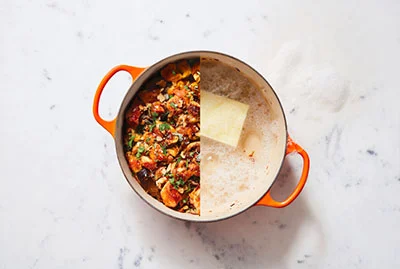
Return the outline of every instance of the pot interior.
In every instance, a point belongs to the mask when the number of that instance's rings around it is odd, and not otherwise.
[[[245,210],[254,204],[269,190],[281,168],[285,154],[287,137],[286,122],[282,108],[278,99],[272,88],[262,76],[246,64],[232,57],[218,53],[200,51],[183,53],[172,56],[158,62],[145,70],[134,82],[123,100],[118,116],[115,135],[115,140],[118,159],[126,179],[139,196],[156,209],[166,214],[182,220],[195,221],[214,221],[224,219],[235,215]],[[235,149],[219,145],[210,139],[201,137],[201,212],[199,216],[178,212],[169,208],[149,195],[145,191],[132,175],[124,155],[123,134],[124,114],[130,102],[143,83],[167,64],[177,60],[200,57],[200,64],[201,78],[200,89],[214,92],[216,94],[248,104],[249,108],[237,148]],[[231,83],[220,87],[214,87],[219,81]],[[220,79],[226,77],[233,78],[229,80]],[[231,162],[225,160],[237,160]]]

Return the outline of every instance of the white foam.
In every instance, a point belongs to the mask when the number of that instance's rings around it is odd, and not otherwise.
[[[213,216],[217,217],[236,212],[249,205],[249,201],[253,201],[256,188],[265,188],[263,180],[268,172],[265,167],[268,163],[268,145],[275,144],[277,129],[277,123],[271,119],[270,108],[261,91],[243,75],[233,68],[214,61],[201,61],[201,74],[202,78],[201,89],[219,95],[225,96],[249,105],[249,110],[243,128],[238,147],[235,148],[201,136],[201,215]],[[250,156],[254,150],[254,156]]]

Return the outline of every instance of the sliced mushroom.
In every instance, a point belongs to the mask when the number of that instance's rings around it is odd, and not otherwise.
[[[163,177],[159,178],[156,182],[156,186],[160,189],[162,189],[162,188],[164,184],[164,183],[168,181],[167,177]]]

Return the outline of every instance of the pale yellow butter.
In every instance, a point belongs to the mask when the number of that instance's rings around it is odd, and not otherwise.
[[[249,107],[248,105],[240,102],[205,91],[201,91],[200,104],[200,133],[201,135],[232,146],[236,147],[239,140]]]

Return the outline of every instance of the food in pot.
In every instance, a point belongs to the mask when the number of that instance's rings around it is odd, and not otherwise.
[[[200,215],[200,139],[199,135],[200,127],[200,64],[199,59],[190,59],[168,64],[146,82],[135,96],[125,113],[124,137],[125,155],[134,177],[149,194],[167,206],[181,212]]]
[[[261,197],[265,192],[265,187],[272,184],[268,166],[272,164],[274,159],[270,152],[276,152],[278,133],[277,118],[275,114],[271,112],[271,107],[262,89],[249,78],[237,69],[218,61],[210,59],[201,59],[201,66],[202,83],[201,92],[201,120],[202,134],[206,125],[217,125],[214,135],[202,136],[201,141],[202,156],[201,169],[201,215],[207,217],[220,217],[239,212],[250,204],[254,202],[254,197]],[[224,105],[229,112],[220,112],[217,99],[224,98]],[[220,132],[222,128],[222,133],[230,133],[239,137],[232,140],[226,138]],[[229,126],[239,125],[240,131],[231,130]],[[210,110],[218,111],[218,113],[210,113]],[[214,124],[218,121],[222,124]]]

